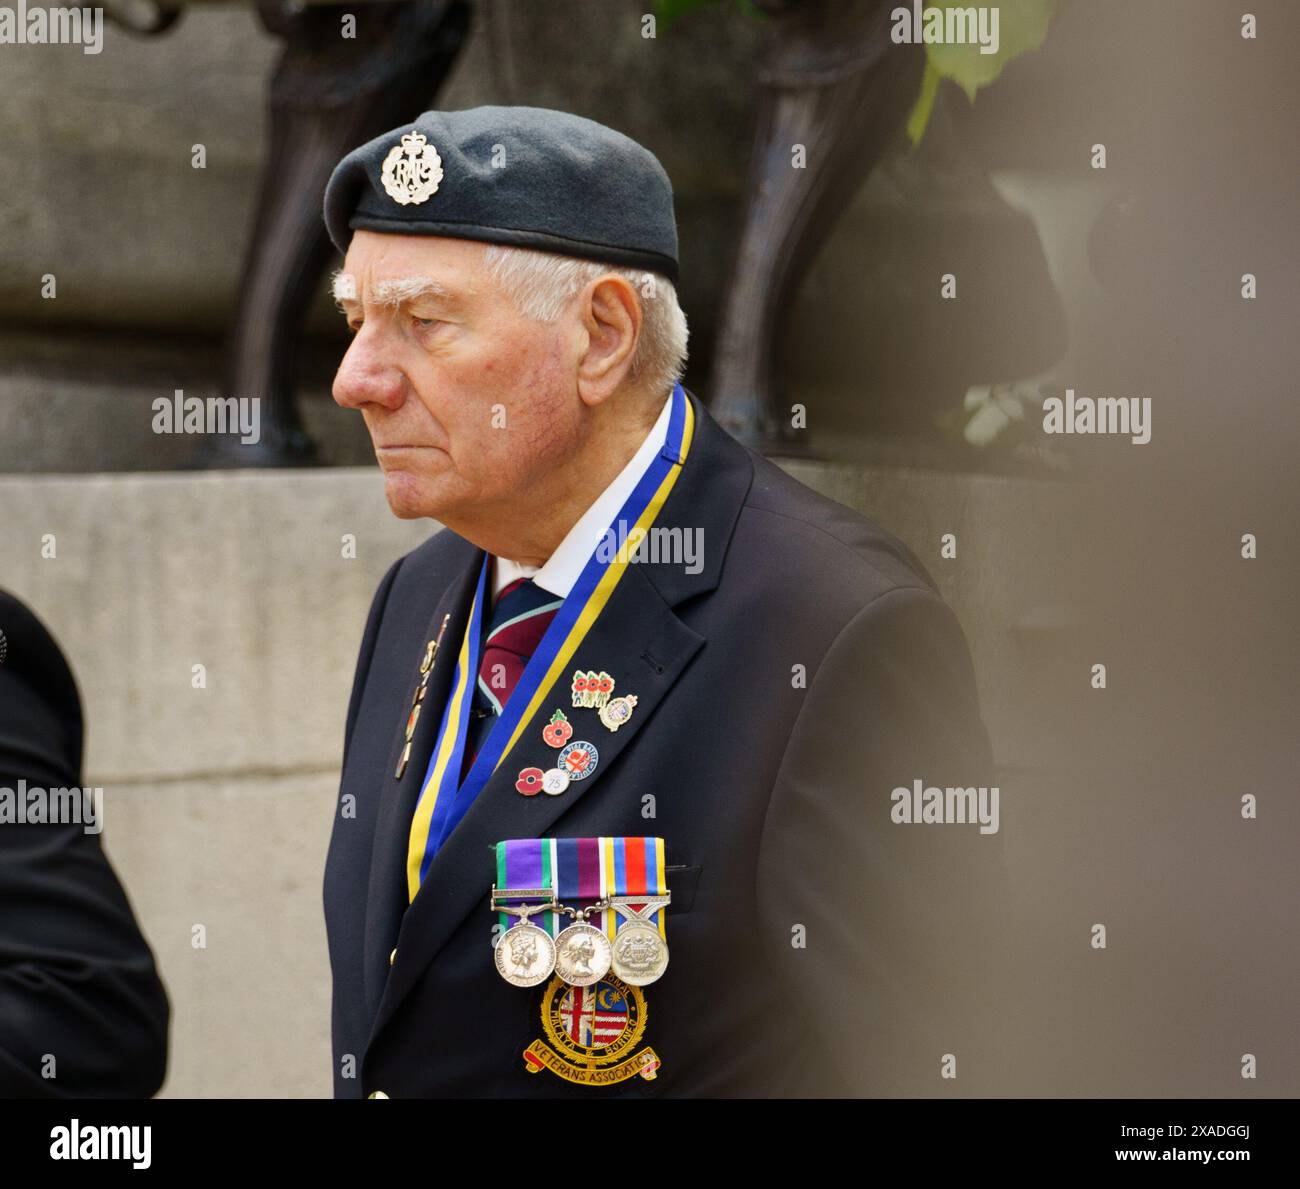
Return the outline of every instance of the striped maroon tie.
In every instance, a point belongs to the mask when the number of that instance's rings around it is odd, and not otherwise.
[[[494,608],[484,643],[468,729],[464,764],[461,775],[463,780],[488,733],[513,692],[527,664],[563,601],[558,595],[540,588],[529,578],[519,578],[502,589]]]

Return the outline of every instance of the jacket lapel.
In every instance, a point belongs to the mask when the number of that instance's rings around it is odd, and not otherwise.
[[[676,615],[674,605],[716,587],[727,547],[754,472],[748,452],[715,423],[689,392],[696,418],[696,435],[683,470],[655,525],[696,533],[703,546],[699,570],[694,574],[675,559],[630,564],[606,606],[516,742],[434,858],[421,889],[403,917],[397,942],[399,958],[387,976],[372,1033],[372,1042],[448,939],[474,910],[486,907],[494,874],[493,846],[504,838],[545,836],[555,831],[563,815],[583,797],[595,795],[706,640]],[[596,770],[558,795],[522,796],[514,787],[521,768],[555,766],[559,752],[544,741],[541,731],[555,709],[563,709],[575,729],[570,741],[585,739],[598,749]],[[576,669],[607,671],[615,678],[614,695],[634,694],[639,699],[630,719],[614,733],[601,724],[595,709],[571,707],[571,677]],[[404,863],[406,834],[397,827],[409,823],[414,797],[392,807],[405,817],[387,822],[388,847],[401,834],[399,866]],[[441,663],[454,651],[443,645]],[[463,635],[465,614],[460,614],[458,632]],[[426,762],[432,738],[423,749]],[[454,615],[447,637],[453,639]]]
[[[442,593],[423,632],[412,643],[401,720],[395,722],[381,779],[380,799],[372,847],[366,914],[365,980],[367,1003],[374,1016],[389,968],[389,954],[408,903],[405,871],[410,824],[449,693],[483,555],[482,550],[463,541],[463,567]],[[444,616],[449,617],[431,672],[413,737],[411,755],[400,779],[394,775],[405,743],[406,718],[422,677],[419,670],[428,642],[437,638]]]

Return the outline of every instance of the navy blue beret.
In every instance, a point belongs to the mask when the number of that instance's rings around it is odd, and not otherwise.
[[[564,112],[524,106],[484,106],[458,111],[432,111],[349,152],[335,168],[325,190],[324,218],[332,242],[344,254],[354,230],[454,237],[547,250],[622,266],[647,268],[677,280],[677,237],[670,180],[657,158],[637,142],[599,123]]]

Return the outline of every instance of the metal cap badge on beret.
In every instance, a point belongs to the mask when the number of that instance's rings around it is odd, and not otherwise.
[[[564,112],[524,106],[484,106],[458,111],[432,111],[351,151],[335,168],[325,190],[324,218],[332,242],[345,254],[353,229],[453,237],[534,248],[659,272],[677,281],[677,240],[671,184],[657,157],[637,142],[599,123]]]

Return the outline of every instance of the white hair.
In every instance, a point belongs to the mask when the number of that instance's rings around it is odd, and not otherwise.
[[[687,356],[688,327],[673,284],[665,275],[644,269],[626,268],[560,254],[508,245],[489,244],[482,261],[490,276],[502,287],[522,317],[535,321],[552,322],[559,318],[575,295],[588,283],[611,272],[627,280],[636,291],[641,301],[642,325],[630,368],[631,379],[639,387],[662,397],[681,377]]]

